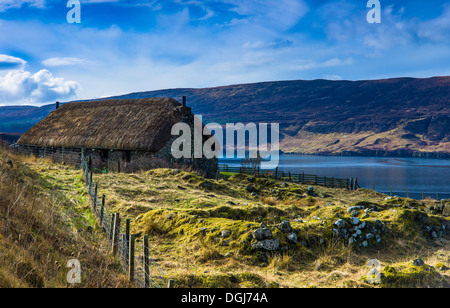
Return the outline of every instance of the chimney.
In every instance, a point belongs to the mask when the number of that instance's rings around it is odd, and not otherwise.
[[[182,99],[182,103],[183,107],[186,107],[186,96],[183,96]]]
[[[60,108],[59,107],[59,103],[60,104],[57,100],[56,103],[56,109]]]

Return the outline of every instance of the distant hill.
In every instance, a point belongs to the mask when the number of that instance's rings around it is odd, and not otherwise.
[[[197,89],[171,89],[127,94],[113,98],[137,98],[166,96],[181,100],[181,96],[187,96],[189,106],[207,122],[279,122],[282,132],[281,151],[292,153],[331,155],[411,156],[436,157],[450,157],[450,77],[435,77],[425,79],[403,78],[363,81],[342,81],[314,80],[280,81]],[[54,109],[54,105],[39,107],[0,107],[0,132],[23,132]]]

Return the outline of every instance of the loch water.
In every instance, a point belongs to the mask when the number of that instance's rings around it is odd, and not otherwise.
[[[420,199],[430,197],[434,199],[450,199],[450,159],[410,158],[386,157],[329,156],[298,155],[280,155],[279,166],[279,170],[289,171],[296,173],[314,174],[320,176],[343,178],[357,177],[359,185],[363,188],[374,189],[379,192],[390,194],[392,189],[392,196],[405,197],[407,193],[409,198]],[[236,158],[232,159],[223,158],[219,160],[219,164],[227,164],[230,166],[240,166],[241,160]]]

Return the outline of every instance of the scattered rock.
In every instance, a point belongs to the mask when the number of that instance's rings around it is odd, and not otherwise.
[[[360,224],[360,219],[358,217],[354,217],[351,219],[351,223],[354,225],[356,225]]]
[[[280,243],[278,238],[274,238],[272,239],[268,239],[252,243],[252,248],[257,249],[255,250],[271,251],[275,251],[279,249],[280,247]]]
[[[258,241],[262,241],[266,239],[271,239],[273,235],[272,236],[272,232],[269,228],[265,227],[264,228],[260,228],[254,231],[253,234],[253,238]]]
[[[334,225],[338,228],[340,229],[344,229],[346,225],[345,221],[342,219],[340,219],[336,221],[332,224]]]
[[[288,242],[293,243],[291,244],[296,244],[298,240],[297,235],[293,232],[291,233],[289,233],[287,237]]]
[[[450,216],[450,202],[447,202],[444,207],[443,210],[442,214],[447,217]]]
[[[419,258],[417,259],[412,260],[412,264],[415,266],[424,266],[425,264],[423,260]]]
[[[221,234],[222,238],[227,238],[231,235],[231,231],[227,230],[222,230]]]
[[[317,193],[315,193],[314,188],[313,186],[310,186],[307,191],[307,193],[306,191],[307,196],[317,196]]]
[[[358,210],[352,210],[350,214],[351,214],[352,217],[356,217],[360,215],[359,214]]]
[[[347,209],[347,213],[352,213],[353,211],[357,211],[361,209],[364,209],[364,206],[360,205],[361,206],[352,206]]]
[[[204,188],[205,189],[212,189],[212,185],[213,186],[211,182],[207,180],[205,181],[201,183],[200,182],[200,187]]]
[[[246,190],[249,192],[255,192],[255,189],[253,185],[247,185]]]
[[[278,225],[278,229],[283,232],[289,233],[292,232],[292,228],[290,224],[287,220],[284,220],[283,222]]]

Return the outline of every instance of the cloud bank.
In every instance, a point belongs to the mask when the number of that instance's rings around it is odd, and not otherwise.
[[[62,78],[55,77],[51,72],[45,69],[40,70],[36,73],[32,73],[24,69],[27,62],[19,58],[6,55],[0,55],[0,105],[22,105],[26,104],[37,105],[52,102],[56,100],[63,100],[76,97],[76,93],[80,86],[76,81],[69,81]]]

